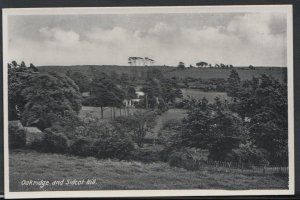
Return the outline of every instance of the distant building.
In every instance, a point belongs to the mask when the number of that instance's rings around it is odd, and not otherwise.
[[[82,95],[82,97],[89,97],[90,96],[90,92],[83,92]]]
[[[42,141],[44,138],[44,134],[41,130],[36,127],[29,127],[23,126],[21,122],[18,120],[14,120],[16,121],[9,121],[9,126],[16,130],[13,131],[23,130],[25,134],[26,138],[26,145],[31,145],[35,143],[35,142]]]
[[[140,91],[136,91],[136,98],[134,99],[125,99],[124,102],[125,106],[128,107],[135,107],[135,105],[144,100],[145,94],[144,92]]]
[[[35,127],[24,127],[24,129],[26,136],[26,145],[31,145],[35,143],[35,142],[42,141],[44,139],[44,135],[45,135],[41,130]]]
[[[21,122],[19,121],[21,120],[12,120],[14,121],[9,121],[9,126],[10,126],[16,129],[23,129],[23,126]]]

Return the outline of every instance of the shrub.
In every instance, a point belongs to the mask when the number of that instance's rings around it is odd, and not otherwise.
[[[170,119],[166,121],[163,123],[162,129],[173,130],[175,130],[180,129],[181,123],[182,122],[178,119]]]
[[[146,163],[156,162],[160,161],[160,159],[159,152],[152,149],[138,148],[140,149],[135,150],[132,155],[132,159],[138,161],[140,161]]]
[[[178,151],[180,152],[175,152],[170,155],[169,164],[172,167],[179,167],[184,168],[188,170],[193,170],[197,169],[197,165],[196,163],[189,154],[185,151]]]
[[[75,139],[70,146],[69,151],[69,153],[74,155],[81,156],[86,156],[86,157],[90,156],[94,156],[95,154],[95,150],[92,144],[93,144],[91,139],[83,137],[78,137],[80,138]]]
[[[130,158],[132,153],[134,150],[134,144],[130,138],[122,137],[117,136],[119,135],[107,135],[109,136],[104,136],[98,139],[94,144],[95,153],[95,157],[100,158],[109,158],[128,159]]]
[[[241,162],[245,164],[246,166],[257,165],[262,165],[267,164],[268,156],[269,158],[267,151],[263,149],[258,148],[250,143],[251,142],[249,142],[245,144],[241,144],[238,148],[233,149],[226,157],[227,162],[228,161],[235,162]]]
[[[31,146],[33,146],[38,150],[45,152],[56,153],[67,153],[68,149],[68,146],[69,142],[67,138],[64,134],[60,133],[56,133],[49,130],[50,129],[45,129],[45,136],[43,141],[34,145]]]
[[[84,125],[83,121],[79,118],[76,112],[72,111],[65,111],[63,116],[56,116],[55,120],[50,128],[51,131],[53,132],[60,133],[64,133],[67,137],[69,139],[75,139],[77,136],[83,134],[80,132],[78,132],[78,129],[82,126]]]
[[[172,148],[168,148],[166,147],[160,151],[159,152],[159,157],[160,161],[164,162],[168,162],[170,158],[170,156],[172,153]]]
[[[171,154],[169,160],[169,165],[172,167],[181,167],[185,166],[183,164],[183,160],[184,154],[181,152],[175,152]]]
[[[26,145],[26,136],[25,131],[24,129],[14,125],[15,124],[9,123],[9,147],[12,148],[24,148]]]

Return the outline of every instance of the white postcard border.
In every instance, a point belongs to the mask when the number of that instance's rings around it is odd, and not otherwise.
[[[294,106],[293,67],[293,26],[292,5],[243,5],[239,6],[176,6],[154,7],[94,7],[90,8],[86,7],[82,8],[11,8],[2,10],[3,24],[3,90],[4,132],[4,176],[5,180],[4,185],[4,194],[5,198],[46,198],[69,197],[148,197],[171,196],[225,196],[248,195],[291,195],[295,193],[294,160]],[[73,191],[22,192],[9,192],[9,159],[8,136],[8,90],[7,86],[8,40],[8,15],[49,15],[92,14],[139,14],[162,13],[187,13],[185,12],[202,13],[227,13],[250,12],[283,12],[287,14],[287,47],[288,89],[288,127],[289,131],[288,135],[289,157],[289,189],[285,190],[213,190],[161,190],[123,190]]]

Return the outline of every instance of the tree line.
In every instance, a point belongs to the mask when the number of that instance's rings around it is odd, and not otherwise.
[[[185,156],[186,149],[191,148],[209,150],[209,160],[232,161],[247,163],[287,166],[288,160],[287,84],[264,74],[259,77],[254,77],[250,80],[241,81],[236,70],[232,70],[225,84],[225,90],[231,98],[230,102],[216,98],[214,103],[209,103],[206,98],[200,99],[189,99],[185,101],[187,112],[185,119],[166,122],[160,132],[158,141],[163,147],[162,151],[146,152],[142,149],[146,133],[151,132],[155,124],[155,117],[174,103],[176,98],[182,97],[177,80],[164,77],[159,69],[148,69],[146,80],[141,83],[141,90],[145,92],[147,96],[140,106],[145,109],[126,116],[117,117],[109,122],[89,115],[83,118],[78,116],[83,101],[81,92],[86,91],[91,92],[85,103],[102,108],[109,107],[122,108],[124,98],[134,98],[137,80],[132,79],[126,74],[117,75],[113,73],[109,74],[94,71],[94,76],[82,81],[84,76],[75,72],[68,72],[67,75],[54,73],[39,73],[38,68],[22,64],[17,66],[10,62],[8,72],[9,120],[20,120],[24,126],[36,126],[45,133],[45,139],[29,147],[47,152],[66,153],[82,156],[94,156],[100,158],[139,159],[148,159],[172,162]],[[13,134],[23,134],[17,131],[12,131],[9,138],[14,138]],[[14,141],[10,139],[10,145],[15,146]]]

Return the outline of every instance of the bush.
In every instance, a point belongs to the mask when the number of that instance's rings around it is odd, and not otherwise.
[[[175,152],[171,154],[169,160],[169,165],[172,167],[182,167],[184,166],[183,162],[184,158],[183,157],[185,156],[184,153],[180,152]]]
[[[79,118],[76,112],[72,111],[65,111],[63,116],[56,116],[55,120],[50,128],[51,131],[53,132],[60,133],[64,133],[67,137],[67,138],[71,140],[76,138],[77,136],[83,134],[80,132],[78,132],[78,129],[84,125],[83,121]]]
[[[269,156],[266,150],[258,148],[253,145],[249,142],[245,144],[241,144],[238,148],[233,149],[226,157],[226,160],[232,162],[241,162],[245,164],[246,166],[259,165],[263,165],[268,163],[268,161],[267,161]]]
[[[9,123],[9,147],[12,148],[24,148],[26,145],[26,137],[25,130],[22,128],[20,128],[11,123]]]
[[[134,144],[130,138],[122,137],[117,136],[119,135],[107,135],[109,136],[104,136],[98,139],[94,144],[95,153],[95,157],[103,159],[106,158],[112,158],[123,159],[125,160],[130,158],[132,153],[134,150]]]
[[[163,150],[159,151],[159,157],[160,161],[164,162],[168,162],[170,158],[171,152],[172,154],[172,148],[167,148],[166,146]]]
[[[159,152],[156,151],[152,149],[138,148],[140,149],[135,150],[132,155],[132,159],[138,161],[146,163],[156,162],[160,161],[160,159]]]
[[[197,169],[197,165],[196,164],[190,156],[185,152],[181,152],[183,151],[179,152],[175,152],[170,155],[169,161],[169,165],[172,167],[179,167],[184,168],[189,170],[193,170]]]
[[[44,140],[40,142],[33,145],[32,146],[37,150],[44,151],[42,152],[59,153],[67,153],[68,151],[69,142],[67,138],[64,134],[60,133],[56,133],[49,130],[50,129],[45,129],[45,135]]]
[[[74,155],[81,156],[86,156],[86,157],[90,156],[94,156],[95,154],[95,149],[94,149],[92,140],[84,137],[80,137],[80,138],[75,139],[70,146],[69,151],[69,153]]]

